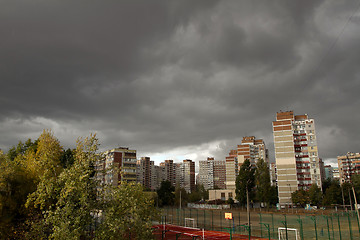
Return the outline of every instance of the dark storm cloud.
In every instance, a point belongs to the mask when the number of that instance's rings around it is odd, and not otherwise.
[[[355,1],[149,1],[3,1],[0,5],[0,82],[0,132],[1,136],[0,147],[5,149],[19,140],[37,137],[43,128],[52,128],[66,146],[74,144],[75,138],[96,131],[105,149],[123,144],[137,149],[143,154],[157,154],[163,156],[183,155],[199,159],[212,155],[220,159],[237,145],[244,135],[253,135],[265,139],[269,148],[273,150],[271,124],[278,110],[294,110],[296,114],[306,113],[316,119],[320,153],[323,158],[333,158],[348,151],[358,151],[359,144],[357,123],[360,116],[355,109],[359,108],[358,91],[360,86],[358,65],[360,53],[359,14],[354,15],[334,47],[328,50],[357,6]],[[333,139],[342,139],[340,143]]]

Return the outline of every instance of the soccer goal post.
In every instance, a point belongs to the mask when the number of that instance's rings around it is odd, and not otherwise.
[[[300,240],[300,236],[298,230],[295,228],[290,228],[280,227],[279,226],[278,231],[279,240],[287,240],[285,239],[292,240]]]
[[[185,218],[185,227],[197,228],[196,227],[196,223],[194,218]]]

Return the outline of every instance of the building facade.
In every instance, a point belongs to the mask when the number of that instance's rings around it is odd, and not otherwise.
[[[199,163],[199,172],[197,176],[197,184],[200,184],[204,186],[205,190],[212,189],[214,188],[214,158],[212,158],[208,157],[207,160],[200,160]]]
[[[359,174],[360,172],[360,153],[355,153],[349,152],[345,155],[339,156],[337,157],[338,163],[338,167],[340,178],[340,183],[351,182],[351,176],[354,174]]]
[[[325,165],[324,168],[324,179],[327,180],[325,179],[330,179],[332,180],[334,178],[333,173],[333,167],[330,165]]]
[[[225,160],[214,160],[213,168],[214,170],[213,176],[214,182],[214,188],[221,189],[225,189],[226,187],[225,183],[226,181],[226,164]]]
[[[226,189],[236,189],[236,178],[238,174],[238,169],[237,150],[231,150],[226,158],[226,181]]]
[[[307,115],[294,115],[293,111],[287,111],[285,112],[278,112],[276,115],[276,121],[273,121],[273,130],[277,176],[279,203],[282,204],[291,204],[291,193],[299,189],[307,189],[313,184],[317,184],[320,188],[322,183],[321,178],[320,162],[317,145],[314,119],[310,119]]]
[[[191,160],[188,159],[184,160],[180,163],[174,163],[175,175],[175,179],[176,185],[181,186],[179,187],[183,188],[189,193],[195,190],[195,164],[196,163]]]
[[[174,187],[176,185],[176,181],[175,166],[173,160],[165,160],[164,162],[160,163],[160,167],[163,167],[165,172],[165,180],[169,181]]]
[[[255,166],[258,160],[261,159],[268,163],[269,161],[268,155],[268,151],[263,140],[264,139],[256,139],[255,136],[245,136],[247,137],[243,137],[241,144],[237,146],[237,156],[239,167],[243,164],[243,162],[247,159],[249,160],[251,165]]]
[[[197,176],[198,181],[197,182],[198,184],[202,184],[206,190],[217,188],[218,189],[225,189],[226,171],[225,165],[225,161],[223,160],[215,160],[214,158],[210,157],[205,160],[199,161],[199,172]]]
[[[131,150],[126,147],[115,148],[107,151],[103,153],[105,159],[102,161],[102,165],[105,170],[104,177],[104,183],[109,184],[118,185],[121,181],[132,182],[136,182],[137,180],[136,168],[137,168],[136,150]]]
[[[150,161],[150,157],[142,157],[138,160],[137,161],[137,182],[142,184],[146,189],[151,189],[151,181],[152,173],[151,169],[153,165],[153,161]]]

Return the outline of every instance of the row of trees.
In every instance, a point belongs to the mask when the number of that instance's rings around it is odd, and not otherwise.
[[[206,200],[209,198],[209,194],[207,190],[206,191],[203,185],[197,185],[195,186],[195,190],[190,193],[189,193],[183,188],[181,188],[178,184],[175,188],[169,181],[162,181],[160,187],[157,191],[157,197],[158,195],[157,204],[160,206],[180,206],[180,200],[181,202],[181,206],[186,206],[187,203],[199,202],[201,200]]]
[[[340,185],[339,181],[330,179],[325,180],[322,185],[322,190],[315,184],[312,185],[309,190],[298,190],[292,193],[292,200],[293,204],[299,205],[303,207],[307,204],[319,206],[324,206],[345,205],[349,206],[355,203],[354,201],[352,188],[354,185],[354,189],[357,194],[357,200],[360,196],[360,175],[353,175],[351,181],[352,179],[352,184],[346,182]]]
[[[159,216],[154,206],[154,201],[144,193],[142,186],[132,184],[122,183],[118,186],[102,186],[96,175],[95,165],[100,156],[98,152],[99,143],[95,135],[77,141],[77,145],[75,149],[64,150],[51,131],[44,131],[36,141],[29,140],[10,149],[6,154],[0,151],[0,239],[7,239],[123,239],[135,234],[138,239],[146,239],[151,238],[151,221]]]
[[[269,168],[266,162],[262,158],[258,161],[255,167],[251,165],[249,160],[247,158],[240,168],[239,173],[236,179],[236,198],[241,205],[245,205],[249,202],[258,202],[262,203],[268,207],[277,203],[278,201],[278,197],[277,190],[276,186],[272,186],[271,183]]]

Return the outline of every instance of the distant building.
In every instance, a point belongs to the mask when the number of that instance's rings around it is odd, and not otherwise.
[[[333,167],[330,165],[325,165],[324,168],[324,177],[325,181],[327,179],[334,179],[333,172]]]
[[[174,187],[176,183],[175,175],[176,177],[175,170],[175,166],[173,160],[165,160],[164,162],[160,163],[160,166],[164,168],[165,174],[165,180],[169,181]]]
[[[161,182],[166,180],[166,175],[165,168],[162,166],[158,166],[154,165],[154,163],[152,160],[151,169],[151,185],[150,189],[154,191],[160,188],[161,184]]]
[[[238,167],[237,150],[231,150],[226,158],[226,189],[236,189],[236,178],[238,174]]]
[[[333,178],[339,180],[340,183],[340,177],[339,168],[337,167],[333,167],[333,173],[332,171]]]
[[[256,139],[255,136],[245,136],[247,137],[243,137],[241,144],[237,146],[237,156],[239,167],[243,164],[243,162],[247,159],[249,160],[251,165],[254,167],[259,159],[263,159],[267,164],[269,162],[268,153],[268,151],[263,140],[264,139]]]
[[[291,193],[299,189],[307,189],[313,184],[317,184],[320,188],[322,184],[320,164],[316,139],[315,124],[314,119],[310,119],[306,114],[302,115],[294,115],[293,111],[288,111],[284,112],[278,112],[276,115],[276,121],[273,121],[273,129],[275,152],[275,156],[277,172],[277,176],[279,203],[282,204],[291,204]]]
[[[187,159],[180,163],[174,163],[175,173],[176,185],[178,185],[182,188],[183,188],[189,193],[195,190],[195,164],[196,163],[191,160]]]
[[[209,190],[209,200],[211,201],[220,199],[224,201],[226,201],[230,198],[234,200],[235,200],[236,192],[235,194],[235,189],[217,189],[215,190]]]
[[[355,153],[349,152],[345,155],[337,157],[338,162],[338,166],[340,178],[340,182],[342,183],[347,182],[351,182],[351,176],[355,174],[359,174],[360,172],[360,153]]]
[[[225,166],[225,161],[223,160],[215,160],[214,158],[210,157],[206,159],[208,160],[203,160],[199,161],[199,173],[197,177],[198,177],[198,184],[202,184],[206,190],[210,189],[219,188],[225,188],[225,181],[226,177]]]
[[[270,177],[271,185],[273,186],[277,186],[277,177],[276,164],[274,163],[270,163],[269,168],[270,173]]]
[[[137,161],[137,182],[141,183],[146,189],[151,189],[151,185],[152,181],[151,182],[152,173],[151,169],[153,165],[153,161],[150,161],[150,157],[142,157],[138,160]]]
[[[136,173],[136,165],[137,161],[136,156],[136,150],[131,150],[126,147],[118,147],[120,148],[115,148],[111,150],[104,152],[104,158],[101,162],[100,160],[98,165],[100,171],[102,167],[105,171],[103,178],[105,184],[109,184],[118,185],[121,181],[132,182],[136,182],[137,178]]]
[[[214,160],[214,167],[213,165],[214,172],[213,176],[214,182],[214,188],[223,189],[227,188],[226,187],[225,183],[226,181],[226,161],[224,160]]]
[[[214,188],[214,158],[212,158],[208,157],[207,160],[200,160],[199,163],[199,172],[197,176],[198,180],[197,184],[200,184],[204,186],[205,190],[212,189]]]

